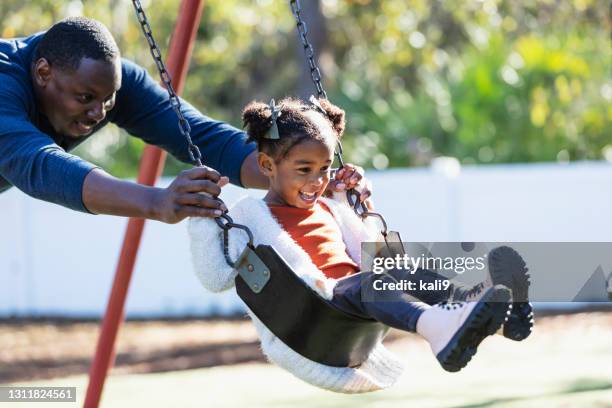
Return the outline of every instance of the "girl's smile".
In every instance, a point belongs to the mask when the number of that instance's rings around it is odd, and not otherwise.
[[[285,205],[307,209],[313,207],[326,188],[330,180],[330,173],[334,152],[333,148],[325,143],[314,140],[307,140],[293,147],[285,157],[276,162],[269,156],[264,153],[260,153],[259,160],[261,168],[270,180],[270,187],[265,199],[269,204]]]

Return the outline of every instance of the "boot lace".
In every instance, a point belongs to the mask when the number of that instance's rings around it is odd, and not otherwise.
[[[464,296],[468,299],[476,295],[480,294],[484,287],[484,283],[482,282],[469,289]]]
[[[461,308],[465,305],[465,302],[457,301],[443,301],[439,303],[438,302],[438,306],[446,310],[455,310]]]
[[[467,301],[472,298],[481,293],[485,286],[485,282],[480,282],[482,283],[477,284],[470,289],[456,288],[452,296],[452,301]]]

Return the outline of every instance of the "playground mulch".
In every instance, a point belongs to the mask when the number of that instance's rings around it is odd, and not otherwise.
[[[211,320],[192,319],[184,320],[127,321],[118,335],[116,361],[112,373],[154,373],[258,361],[265,361],[258,344],[254,327],[248,320]],[[0,320],[0,383],[7,383],[56,378],[87,373],[95,350],[100,324],[93,321],[49,320],[12,320]],[[612,327],[612,312],[593,312],[553,316],[538,316],[536,329],[540,334],[562,332],[570,326],[575,333],[590,327]],[[392,330],[385,342],[423,342],[417,336]]]
[[[190,319],[186,320],[162,320],[128,321],[124,323],[118,335],[114,373],[141,373],[160,372],[264,360],[256,341],[256,333],[249,321],[240,319],[230,320],[210,320]],[[94,354],[101,324],[97,321],[78,321],[61,319],[29,320],[0,320],[0,383],[54,378],[87,373]]]

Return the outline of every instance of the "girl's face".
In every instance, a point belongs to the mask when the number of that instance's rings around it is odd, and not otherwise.
[[[307,140],[291,148],[288,154],[278,162],[263,152],[259,152],[259,163],[261,171],[270,179],[269,191],[265,198],[268,203],[308,209],[313,207],[318,199],[324,192],[330,180],[330,171],[333,159],[334,151],[333,147],[325,143],[314,140]]]

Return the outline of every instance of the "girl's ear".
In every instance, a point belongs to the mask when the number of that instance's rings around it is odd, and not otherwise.
[[[274,171],[274,161],[270,156],[263,152],[259,152],[257,160],[260,171],[266,176],[268,176],[268,177],[272,175]]]

